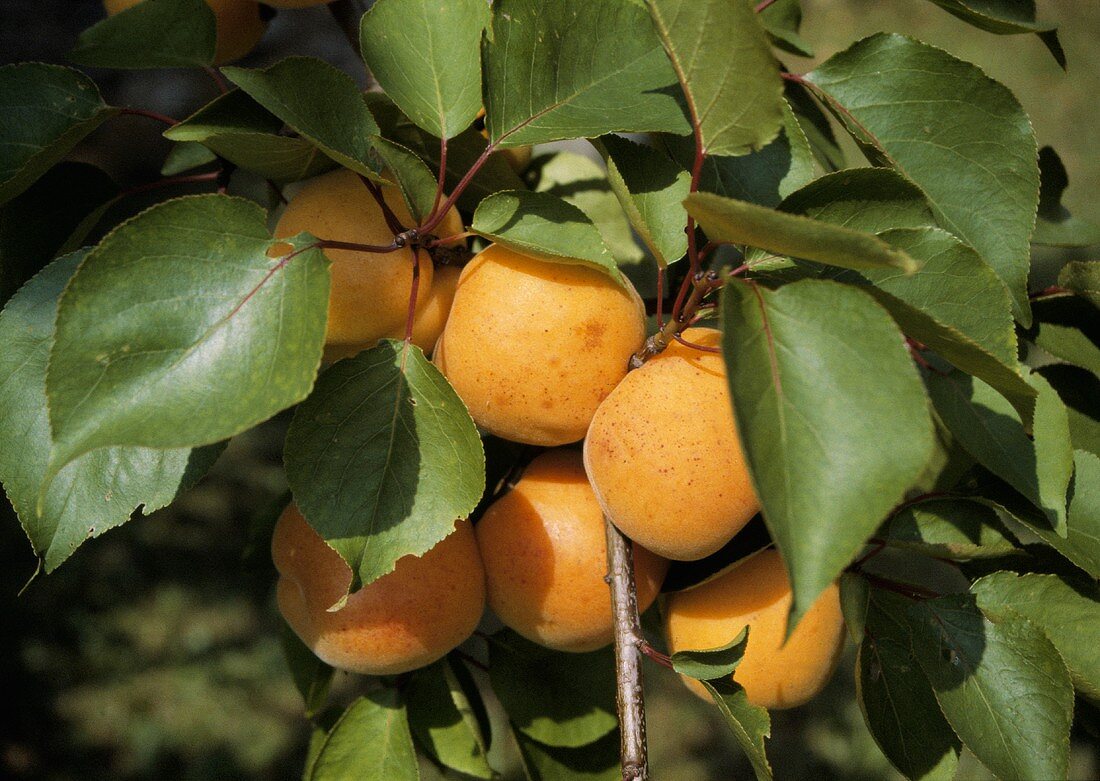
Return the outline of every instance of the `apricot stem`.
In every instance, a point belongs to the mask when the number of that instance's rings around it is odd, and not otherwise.
[[[636,593],[634,586],[634,567],[630,541],[605,516],[608,564],[608,576],[614,621],[614,642],[618,713],[621,739],[620,752],[623,781],[645,781],[649,778],[646,742],[646,732],[641,663],[641,656],[645,641],[641,632]]]
[[[359,174],[359,178],[375,200],[381,211],[388,227],[395,237],[404,232],[405,229],[391,208],[386,202],[379,186],[364,175]]]
[[[708,351],[717,351],[687,342],[679,338],[679,334],[690,325],[705,296],[722,285],[722,282],[716,273],[712,272],[700,272],[686,280],[668,321],[661,330],[647,339],[640,350],[631,357],[629,366],[632,370],[638,368],[649,359],[662,352],[673,341],[679,341],[687,346]],[[683,300],[688,283],[692,293]]]

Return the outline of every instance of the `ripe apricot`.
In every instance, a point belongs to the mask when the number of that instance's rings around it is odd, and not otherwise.
[[[663,557],[680,560],[697,560],[717,551],[737,533],[759,509],[737,435],[722,356],[674,343],[627,376],[597,409],[583,446],[586,470],[605,513],[624,534]],[[720,343],[718,330],[695,327],[684,332],[685,340],[712,347]]]
[[[492,245],[477,255],[462,271],[449,318],[435,350],[434,360],[468,407],[475,422],[489,432],[514,441],[550,447],[581,440],[597,407],[625,375],[629,358],[644,340],[644,307],[630,282],[618,283],[601,271],[581,265],[536,259],[499,245]]]
[[[272,557],[280,576],[277,588],[278,607],[290,627],[319,658],[333,667],[363,674],[398,674],[433,663],[470,636],[483,614],[485,598],[484,572],[473,531],[468,521],[459,521],[455,531],[421,557],[407,556],[399,559],[394,570],[349,596],[345,605],[337,611],[328,610],[347,592],[353,573],[340,556],[311,528],[293,504],[284,511],[275,528],[272,540]]]
[[[219,65],[239,59],[252,50],[262,37],[266,29],[266,21],[261,17],[259,5],[255,0],[205,0],[215,13],[217,34],[214,65]],[[109,17],[138,4],[141,0],[104,0],[104,6]]]
[[[577,652],[594,650],[612,642],[613,622],[609,588],[604,579],[608,569],[603,515],[585,475],[579,452],[555,449],[542,454],[531,462],[513,489],[490,505],[475,529],[486,572],[489,605],[505,624],[532,641],[557,650]],[[657,597],[669,563],[639,546],[633,547],[639,609],[643,612]]]
[[[672,594],[665,605],[665,628],[670,651],[702,650],[724,646],[735,638],[745,626],[750,628],[744,655],[732,678],[744,688],[749,701],[769,709],[791,708],[805,703],[821,691],[833,673],[843,646],[844,630],[837,585],[833,584],[822,593],[802,618],[789,639],[784,645],[791,592],[786,571],[777,550],[766,550],[745,560],[730,570],[693,588]],[[709,700],[706,690],[698,681],[685,677],[685,681],[692,691]]]
[[[373,346],[379,339],[399,332],[403,337],[413,273],[413,251],[408,247],[385,253],[374,253],[349,250],[324,250],[331,262],[332,281],[326,337],[326,358],[330,360]],[[312,178],[290,200],[275,228],[275,237],[289,237],[306,230],[318,238],[382,246],[390,245],[394,239],[381,210],[356,173],[344,168]],[[431,299],[433,265],[426,251],[419,252],[418,309]],[[383,198],[403,226],[410,227],[414,222],[397,187],[383,187]],[[453,208],[440,226],[439,235],[453,235],[462,231],[461,219]]]

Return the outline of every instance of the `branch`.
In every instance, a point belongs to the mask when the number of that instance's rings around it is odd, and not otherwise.
[[[647,781],[649,777],[646,743],[646,733],[640,650],[645,642],[641,632],[635,585],[631,542],[605,517],[609,574],[606,579],[610,586],[614,625],[614,639],[618,713],[621,739],[620,750],[623,781]]]

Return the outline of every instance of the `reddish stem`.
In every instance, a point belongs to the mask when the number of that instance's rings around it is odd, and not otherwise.
[[[223,95],[229,93],[229,88],[227,83],[217,68],[209,66],[205,66],[204,69],[211,78],[219,92]]]
[[[336,249],[356,251],[384,254],[398,249],[401,245],[395,241],[389,245],[374,245],[334,240],[326,240],[322,239],[309,247],[318,247],[322,249]]]
[[[1056,285],[1053,285],[1038,291],[1029,294],[1029,298],[1033,300],[1039,298],[1046,296],[1072,293],[1072,291],[1064,287]]]
[[[664,325],[663,314],[664,294],[664,290],[666,279],[666,267],[663,265],[659,265],[656,283],[656,319],[658,330],[663,329]]]
[[[478,172],[484,165],[496,147],[490,142],[485,149],[458,183],[441,207],[434,214],[420,229],[422,234],[429,234],[437,227]]]
[[[669,669],[674,669],[670,657],[654,648],[646,641],[643,640],[638,645],[640,651],[647,657],[661,665]]]
[[[419,285],[420,274],[419,257],[419,247],[413,247],[412,259],[413,265],[412,280],[406,319],[404,340],[407,345],[411,343],[413,331]]]
[[[437,212],[443,195],[447,164],[448,143],[446,138],[441,138],[440,145],[440,162],[436,192],[434,198],[431,216],[434,216]]]
[[[378,205],[390,230],[395,236],[403,232],[404,228],[392,210],[386,202],[379,186],[367,177],[359,173],[359,178],[368,190]]]
[[[777,0],[761,0],[755,7],[754,9],[756,13],[760,13],[775,2]]]
[[[426,247],[431,248],[450,244],[475,236],[480,235],[469,231],[433,239],[425,244]]]
[[[722,353],[720,348],[702,345],[685,340],[679,333],[674,333],[672,336],[675,341],[689,348],[704,352],[718,354]]]
[[[123,108],[120,112],[121,115],[145,117],[162,123],[170,127],[179,124],[179,121],[169,116],[148,110],[131,108]]]
[[[220,170],[205,173],[164,178],[132,187],[120,193],[118,198],[127,197],[145,192],[176,185],[210,182],[217,182],[222,174]]]

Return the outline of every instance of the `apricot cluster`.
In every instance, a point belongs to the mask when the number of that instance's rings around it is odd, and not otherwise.
[[[337,610],[352,580],[349,568],[292,507],[283,516],[273,538],[273,555],[280,573],[278,600],[287,621],[319,657],[340,668],[367,673],[395,673],[420,667],[447,653],[472,633],[486,605],[505,625],[536,643],[565,652],[587,652],[610,644],[614,629],[607,575],[607,519],[633,541],[635,587],[642,612],[656,602],[671,560],[692,561],[711,555],[727,544],[761,510],[739,440],[722,355],[718,330],[689,327],[681,338],[628,374],[628,366],[646,338],[645,306],[630,283],[577,260],[536,258],[500,244],[490,244],[461,268],[434,265],[428,253],[401,247],[383,253],[327,248],[333,271],[325,356],[335,360],[405,333],[414,268],[419,264],[417,305],[411,336],[453,386],[482,432],[546,450],[529,462],[510,488],[495,498],[474,526],[463,520],[451,535],[422,557],[405,556],[391,573],[351,595]],[[763,551],[693,588],[668,595],[662,610],[671,651],[721,647],[749,626],[746,653],[734,675],[752,702],[771,708],[793,707],[815,695],[829,678],[844,640],[836,585],[824,592],[787,639],[791,592],[784,564],[775,550]],[[290,201],[275,229],[280,238],[306,231],[322,239],[388,247],[395,232],[357,174],[342,170],[308,181]],[[381,197],[402,226],[414,224],[397,189],[387,187]],[[452,209],[437,232],[441,235],[462,235],[462,219]]]

